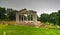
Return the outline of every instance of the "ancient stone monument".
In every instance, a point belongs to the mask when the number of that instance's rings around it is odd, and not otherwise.
[[[24,9],[20,9],[22,10],[16,12],[16,22],[17,24],[21,24],[26,23],[26,24],[30,23],[36,25],[37,25],[37,14],[36,13],[38,12],[31,10],[27,10],[25,7]],[[31,14],[33,16],[33,20],[28,20],[28,18],[28,17],[26,17],[27,19],[25,20],[24,21],[24,16],[23,15],[27,16],[30,15],[31,18]],[[30,17],[29,19],[31,19]]]

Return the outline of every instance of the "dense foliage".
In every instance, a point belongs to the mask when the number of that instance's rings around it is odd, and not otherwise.
[[[44,13],[40,15],[41,17],[40,16],[40,21],[45,23],[46,22],[53,23],[54,25],[58,24],[56,25],[60,25],[60,10],[57,11],[59,12],[53,12],[50,14],[48,14]]]
[[[10,8],[5,9],[5,8],[0,7],[0,20],[15,20],[15,18],[16,10],[14,10]]]

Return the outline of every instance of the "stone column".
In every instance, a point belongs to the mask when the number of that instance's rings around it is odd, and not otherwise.
[[[22,20],[24,23],[24,14],[23,16],[23,20]]]
[[[20,13],[20,22],[22,22],[22,15]]]
[[[30,16],[30,22],[31,20],[31,14]]]
[[[33,16],[33,24],[36,25],[37,25],[37,15],[35,13]]]
[[[26,20],[27,18],[27,22],[28,20],[28,13],[26,17],[27,17]]]
[[[31,15],[29,13],[29,21],[31,21]]]
[[[20,14],[16,13],[16,23],[19,23],[19,15]]]

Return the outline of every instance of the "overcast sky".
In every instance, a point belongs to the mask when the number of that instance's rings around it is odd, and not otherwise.
[[[33,10],[37,11],[37,14],[45,13],[49,13],[58,11],[60,8],[60,0],[0,0],[0,5],[1,7],[12,8],[18,10],[25,8],[27,8],[29,10]]]

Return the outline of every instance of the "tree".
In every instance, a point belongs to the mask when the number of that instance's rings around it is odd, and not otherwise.
[[[49,18],[49,15],[45,13],[43,13],[42,15],[41,13],[40,20],[42,22],[48,22]]]
[[[57,17],[57,23],[60,27],[60,10],[58,10]]]
[[[54,25],[58,23],[56,23],[57,19],[57,12],[53,12],[50,14],[50,18],[49,22],[54,24]]]
[[[5,16],[6,12],[5,8],[0,7],[0,20],[5,20],[6,18],[6,14]]]
[[[7,15],[10,21],[11,20],[15,20],[16,18],[15,19],[16,15],[16,11],[18,10],[8,9],[7,10]]]

